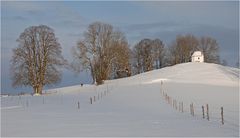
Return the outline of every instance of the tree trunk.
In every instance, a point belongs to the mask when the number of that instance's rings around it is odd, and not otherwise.
[[[42,94],[43,85],[41,83],[38,87],[38,93],[41,94]]]
[[[34,94],[37,94],[38,93],[37,88],[38,87],[34,86],[33,87]]]
[[[34,94],[40,94],[41,96],[42,93],[43,85],[37,85],[39,86],[34,86],[33,89],[34,90]]]
[[[91,61],[90,62],[90,68],[92,79],[93,83],[92,81],[92,84],[95,84],[96,80],[93,67]]]

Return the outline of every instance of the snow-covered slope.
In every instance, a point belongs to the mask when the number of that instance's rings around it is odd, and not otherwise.
[[[187,83],[207,84],[216,85],[228,85],[232,86],[234,85],[238,85],[239,77],[239,69],[224,66],[216,64],[206,63],[183,63],[185,64],[180,64],[169,67],[166,67],[161,69],[148,72],[137,75],[130,78],[127,78],[119,80],[122,84],[135,84],[140,82],[141,83],[152,83],[159,82],[162,80],[174,82]]]
[[[19,96],[1,97],[1,136],[92,136],[134,136],[138,137],[143,136],[233,136],[239,136],[239,69],[232,68],[214,64],[202,63],[186,63],[148,72],[131,77],[108,81],[103,85],[99,86],[90,85],[78,86],[71,86],[63,88],[48,90],[51,94],[40,96]],[[207,103],[209,106],[209,112],[210,120],[202,119],[202,106],[206,107]],[[164,99],[166,95],[177,101],[177,110]],[[194,105],[195,116],[191,116],[189,112],[189,106],[192,102]],[[222,106],[224,110],[224,125],[221,124],[221,118],[220,109]],[[179,104],[183,102],[183,112],[179,112]],[[94,99],[95,96],[96,101],[90,104],[90,98]],[[80,106],[78,110],[78,102]]]

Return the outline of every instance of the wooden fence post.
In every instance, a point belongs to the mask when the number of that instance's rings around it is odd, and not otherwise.
[[[168,100],[170,105],[172,105],[172,101],[171,97],[168,96]]]
[[[173,99],[173,108],[175,108],[175,99]]]
[[[190,103],[190,113],[192,116],[192,105]]]
[[[180,113],[181,111],[181,102],[179,102],[179,109],[178,107]]]
[[[108,85],[107,83],[107,94],[109,92]]]
[[[175,99],[173,99],[173,107],[175,110]]]
[[[184,109],[183,105],[183,101],[182,104],[182,113],[183,111],[183,107]]]
[[[209,108],[208,103],[206,106],[207,110],[206,108],[207,112],[207,119],[209,122]]]
[[[92,104],[92,97],[90,97],[90,104]]]
[[[80,102],[78,101],[77,105],[78,103],[78,109],[80,109]]]
[[[161,80],[161,93],[163,93],[163,89],[162,84],[163,84]]]
[[[202,108],[203,120],[205,117],[204,110],[204,106],[202,106]]]
[[[193,117],[194,115],[194,107],[192,102],[190,105],[190,112]]]
[[[194,116],[194,106],[192,102],[192,110],[193,114],[192,112],[193,116]]]
[[[221,107],[221,118],[222,126],[224,124],[223,111],[223,107]]]
[[[177,104],[177,100],[175,100],[175,109],[177,110],[178,109]]]

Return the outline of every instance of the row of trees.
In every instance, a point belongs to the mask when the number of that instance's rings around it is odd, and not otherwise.
[[[98,84],[102,84],[104,80],[129,76],[132,74],[137,74],[155,69],[186,62],[189,62],[194,51],[199,50],[203,52],[205,58],[205,62],[214,63],[219,63],[218,46],[217,42],[214,38],[208,37],[204,37],[198,38],[193,35],[178,35],[173,43],[168,47],[159,39],[143,39],[138,43],[131,49],[128,47],[130,47],[123,33],[118,30],[114,29],[111,25],[99,22],[96,22],[89,25],[88,29],[84,33],[84,38],[77,42],[77,46],[73,48],[73,55],[75,60],[71,65],[75,71],[79,72],[85,69],[91,71],[92,81]]]
[[[164,67],[181,63],[190,62],[191,60],[191,55],[192,55],[194,51],[202,51],[204,55],[204,58],[205,62],[212,63],[220,63],[219,54],[218,55],[219,49],[219,47],[217,42],[214,38],[208,37],[204,37],[198,38],[193,35],[187,34],[189,35],[179,35],[177,36],[175,41],[168,47],[159,39],[152,40],[150,39],[144,39],[142,40],[134,46],[133,50],[133,54],[134,60],[132,65],[133,65],[136,74],[143,72]]]
[[[137,74],[166,66],[182,63],[190,61],[192,53],[196,50],[200,50],[204,53],[205,61],[213,63],[219,63],[218,46],[216,40],[210,37],[205,37],[197,38],[192,35],[181,35],[177,36],[175,41],[168,47],[159,39],[143,39],[131,49],[123,33],[109,24],[98,22],[94,22],[88,26],[87,30],[84,32],[83,39],[79,40],[76,45],[72,50],[72,54],[74,59],[70,64],[63,58],[60,45],[52,29],[44,25],[36,26],[32,26],[26,29],[20,35],[18,39],[19,46],[13,50],[13,55],[11,63],[13,86],[18,86],[27,85],[32,87],[35,93],[41,93],[44,86],[56,83],[61,79],[61,72],[60,68],[65,66],[69,67],[69,66],[77,72],[81,72],[83,70],[87,70],[91,72],[93,83],[102,84],[104,80],[129,76],[133,74]]]
[[[219,47],[217,41],[213,38],[209,37],[205,37],[197,38],[195,36],[191,35],[184,35],[186,36],[179,35],[173,43],[169,49],[171,59],[170,63],[173,64],[177,64],[181,63],[188,62],[191,60],[191,55],[192,55],[194,51],[199,50],[197,51],[202,51],[204,55],[204,61],[210,63],[220,63],[218,51],[219,53]]]

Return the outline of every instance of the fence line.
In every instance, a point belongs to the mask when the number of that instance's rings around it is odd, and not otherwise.
[[[170,105],[170,107],[171,107],[176,110],[183,113],[184,111],[184,105],[183,101],[179,102],[178,101],[177,99],[174,99],[166,93],[167,92],[163,89],[164,87],[164,85],[162,81],[161,82],[161,89],[160,91],[163,98],[166,102],[166,103]],[[198,107],[202,107],[200,108],[195,108],[199,106],[194,105],[193,101],[192,103],[191,101],[189,108],[190,113],[192,117],[196,116],[196,111],[201,112],[201,114],[199,115],[201,115],[203,119],[208,119],[206,120],[210,121],[210,116],[209,112],[210,112],[209,104],[203,105]],[[221,110],[218,110],[219,117],[214,117],[214,116],[211,118],[219,119],[218,123],[220,121],[223,126],[226,121],[224,119],[224,111],[222,106],[221,108],[218,108]],[[210,109],[214,111],[216,109],[212,108],[214,109]]]

